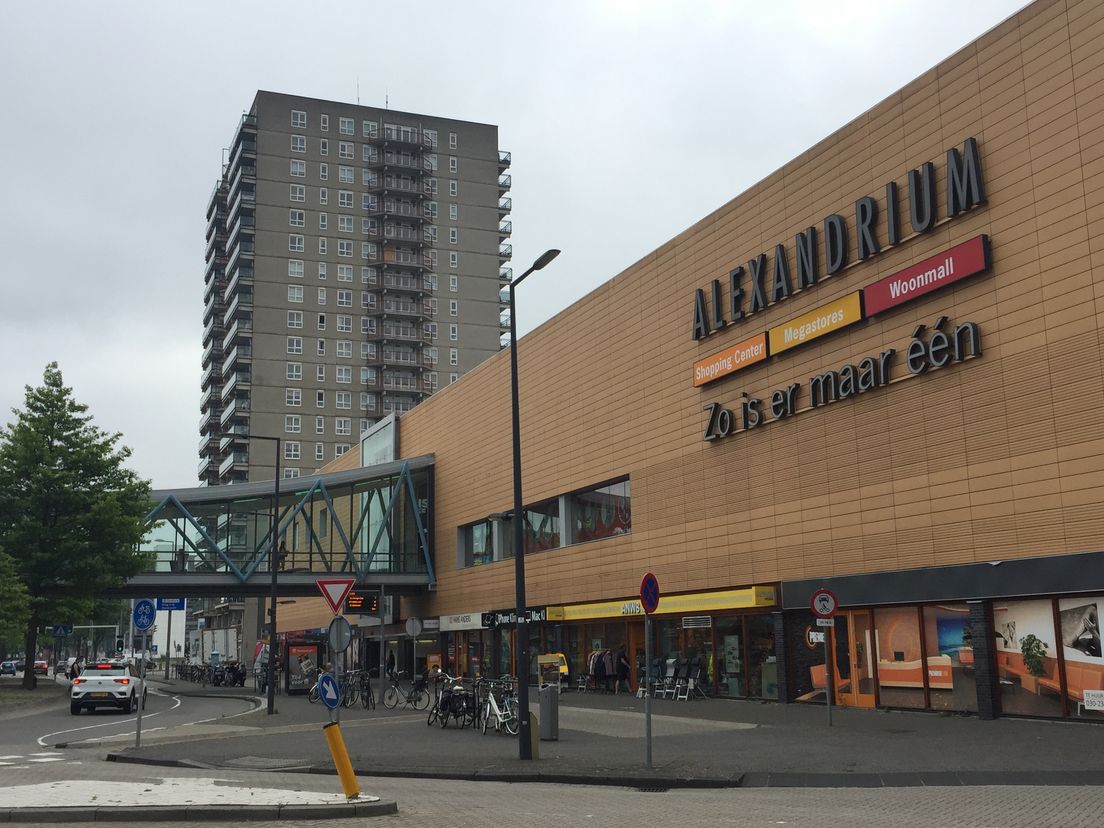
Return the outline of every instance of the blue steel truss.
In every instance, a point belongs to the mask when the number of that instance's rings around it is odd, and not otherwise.
[[[389,474],[378,479],[395,478],[389,489],[379,485],[368,491],[357,491],[358,485],[375,479],[368,473],[359,481],[340,480],[337,490],[326,482],[335,475],[315,477],[306,490],[301,489],[302,480],[285,481],[296,484],[294,493],[281,493],[276,536],[283,539],[301,518],[308,552],[292,552],[292,559],[307,557],[309,573],[355,573],[359,582],[367,582],[372,574],[394,573],[396,545],[399,559],[408,562],[411,540],[417,548],[413,552],[423,563],[430,588],[436,581],[429,538],[409,462],[403,461],[397,475]],[[258,521],[271,514],[272,495],[260,495],[242,500],[247,485],[251,494],[259,494],[252,484],[200,489],[203,493],[203,509],[192,509],[173,493],[166,494],[145,517],[148,529],[160,526],[163,534],[167,524],[173,531],[172,550],[146,550],[163,563],[165,553],[180,565],[172,571],[220,571],[231,574],[243,583],[257,572],[269,572],[273,532],[271,516],[252,544],[233,543],[230,534],[221,542],[212,534],[210,522],[217,518],[228,522],[234,513],[234,503],[260,504],[246,511]],[[356,499],[361,506],[350,535],[339,517],[334,498]],[[325,504],[325,524],[316,528],[314,510],[316,497]],[[413,539],[406,539],[410,532],[398,532],[402,540],[396,541],[395,524],[408,520],[413,523]],[[370,516],[377,522],[370,544],[366,544],[365,527]],[[214,493],[225,494],[226,511],[211,514],[220,500]],[[284,570],[286,549],[282,544],[277,567]],[[385,550],[391,566],[380,566]],[[331,525],[336,535],[336,543],[327,534]],[[233,555],[235,547],[248,555]],[[285,505],[286,496],[296,500]],[[328,552],[327,543],[336,548]],[[350,519],[354,510],[350,502]]]

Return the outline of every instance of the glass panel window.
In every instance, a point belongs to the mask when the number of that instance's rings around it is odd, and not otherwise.
[[[301,416],[297,414],[293,415],[285,415],[285,432],[290,433],[299,433],[301,430]]]
[[[458,212],[458,208],[456,204],[449,204],[449,212],[450,220],[455,221],[457,220]]]
[[[320,306],[326,305],[327,299],[327,288],[323,287],[319,287],[317,290],[317,301]],[[324,314],[320,316],[324,319]],[[324,329],[324,323],[323,326]]]
[[[316,408],[325,408],[325,390],[316,390]]]
[[[305,153],[306,149],[306,140],[305,136],[292,134],[291,137],[291,141],[290,148],[291,152],[301,153]]]
[[[297,209],[293,209],[289,211],[289,225],[295,227],[305,227],[305,211]]]
[[[328,270],[327,263],[323,262],[318,262],[318,280],[324,280],[327,278],[327,274]]]
[[[324,434],[325,430],[324,424],[324,417],[318,415],[315,419],[315,430],[316,434]]]
[[[287,353],[292,354],[303,354],[303,342],[302,337],[290,336],[287,339]]]
[[[328,188],[323,187],[319,189],[319,205],[324,206],[328,205]]]
[[[293,311],[289,310],[287,313],[287,327],[294,329],[303,327],[303,311]]]
[[[378,136],[378,122],[366,120],[362,120],[362,136],[371,138]]]
[[[339,436],[349,436],[351,433],[351,418],[337,417],[339,418],[335,418],[335,434]]]
[[[285,401],[287,406],[292,407],[296,407],[301,406],[302,398],[302,393],[301,389],[295,388],[285,389]]]
[[[318,339],[317,341],[316,354],[323,357],[326,353],[326,339]]]
[[[458,268],[458,253],[455,251],[449,251],[449,264],[450,268]]]
[[[348,233],[354,233],[354,228],[353,217],[348,215],[339,215],[338,220],[338,228],[339,232]]]
[[[328,230],[328,213],[320,213],[318,216],[318,230]]]
[[[346,208],[353,208],[353,194],[351,191],[343,190],[339,190],[339,199],[338,201],[339,207]]]
[[[326,377],[326,365],[316,365],[316,381],[320,382],[324,382]]]
[[[487,520],[465,527],[461,530],[463,535],[462,544],[465,556],[464,565],[470,567],[490,563],[495,560],[493,539],[494,534],[492,521]]]
[[[352,307],[352,291],[348,290],[338,290],[337,295],[337,305],[340,307]]]
[[[1086,695],[1104,690],[1104,656],[1102,652],[1099,619],[1101,604],[1104,600],[1100,596],[1090,597],[1065,597],[1058,600],[1059,625],[1060,639],[1064,657],[1065,678],[1069,715],[1089,719],[1104,720],[1104,711],[1085,707]],[[1053,688],[1040,681],[1041,692],[1050,693],[1055,692]]]
[[[306,173],[306,165],[305,161],[298,159],[292,159],[290,162],[289,174],[294,177],[305,177]]]
[[[288,301],[292,303],[302,303],[304,294],[303,287],[302,285],[287,285],[288,297]]]
[[[307,114],[305,111],[295,110],[291,110],[291,123],[292,127],[302,129],[306,128],[307,118]]]
[[[353,282],[353,265],[339,264],[338,267],[337,280],[340,282]]]
[[[338,257],[352,257],[353,253],[353,244],[352,240],[338,239]]]
[[[284,441],[284,458],[290,460],[296,460],[300,459],[300,443],[297,441]]]
[[[315,443],[315,452],[314,456],[316,461],[321,461],[325,459],[325,450],[324,452],[325,444],[323,443]]]
[[[449,348],[449,364],[453,366],[458,365],[458,349],[454,348]]]
[[[339,182],[350,184],[354,183],[354,171],[352,167],[344,165],[339,165]]]
[[[300,234],[289,234],[288,239],[288,248],[290,252],[303,252],[305,249],[304,236]]]
[[[289,184],[289,200],[296,202],[305,202],[305,186],[297,184]]]
[[[526,554],[560,547],[560,519],[559,498],[523,508],[524,520],[523,531],[524,545]]]
[[[449,148],[453,149],[457,148],[457,133],[453,132],[449,132]]]
[[[328,239],[324,237],[320,237],[318,240],[318,251],[319,255],[326,255],[328,250]]]
[[[611,537],[631,531],[631,514],[630,481],[625,480],[570,495],[571,502],[570,511],[573,521],[571,543],[577,543]]]
[[[337,330],[340,332],[352,332],[352,317],[347,315],[337,315]]]
[[[286,376],[288,380],[298,381],[302,379],[302,363],[296,362],[288,362],[286,366]]]
[[[303,278],[304,274],[304,262],[301,260],[288,260],[288,276],[292,278]]]
[[[319,179],[324,181],[328,179],[328,163],[321,163],[319,166]]]
[[[450,324],[449,329],[449,341],[458,341],[458,325],[454,324]]]
[[[339,141],[339,157],[343,159],[353,159],[355,158],[353,142]]]
[[[335,397],[335,406],[339,409],[352,409],[351,392],[345,391],[337,391]]]
[[[336,368],[336,381],[340,384],[347,384],[352,382],[352,367],[348,365],[338,365]]]
[[[1046,716],[1062,716],[1060,679],[1058,673],[1058,636],[1055,629],[1054,602],[1050,599],[1026,601],[993,602],[993,613],[996,655],[1002,711],[1007,714]],[[962,650],[970,635],[956,641],[950,640],[945,648],[954,662],[960,662]],[[1067,663],[1067,681],[1073,671]],[[1088,603],[1083,603],[1087,616],[1090,611]]]
[[[917,607],[888,607],[874,610],[874,632],[880,705],[888,707],[924,708],[924,683],[920,617]]]
[[[339,358],[352,358],[352,341],[348,340],[339,340],[336,344],[336,356]]]
[[[934,604],[923,607],[923,632],[926,651],[925,663],[931,708],[940,710],[977,712],[976,682],[972,663],[968,655],[964,666],[963,651],[968,648],[972,656],[972,650],[968,644],[973,635],[968,604]],[[996,642],[998,653],[998,667],[1002,661],[1000,650],[1003,645],[998,637]],[[1045,602],[1049,619],[1050,603]],[[1005,672],[1001,670],[1002,686]],[[1053,630],[1052,618],[1049,627]],[[1000,621],[995,623],[1000,629]],[[1053,645],[1053,635],[1049,641]]]
[[[329,127],[329,114],[320,114],[320,127],[321,131],[328,131]]]
[[[339,132],[343,135],[353,135],[354,133],[355,123],[353,118],[340,117],[339,120]]]
[[[322,138],[324,139],[320,139],[319,146],[319,152],[321,156],[328,156],[328,139]]]

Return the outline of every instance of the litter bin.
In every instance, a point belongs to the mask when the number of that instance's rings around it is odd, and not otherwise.
[[[548,685],[541,688],[539,692],[539,728],[540,740],[547,741],[558,741],[558,719],[559,693],[557,685]]]

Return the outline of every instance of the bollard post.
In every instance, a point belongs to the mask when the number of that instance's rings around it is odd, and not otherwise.
[[[530,715],[531,723],[530,733],[531,755],[532,760],[539,760],[539,714],[531,711]]]
[[[350,761],[340,729],[340,725],[336,722],[331,722],[323,726],[323,731],[333,760],[346,797],[350,800],[358,798],[360,793],[358,783]]]

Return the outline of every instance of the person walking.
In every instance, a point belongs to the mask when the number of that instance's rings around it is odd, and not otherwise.
[[[622,645],[618,650],[616,657],[616,685],[615,694],[619,694],[623,684],[627,692],[631,693],[631,687],[629,683],[629,678],[631,670],[631,666],[628,660],[624,645]]]
[[[388,653],[385,667],[388,678],[395,672],[396,660],[394,651],[392,648]]]

